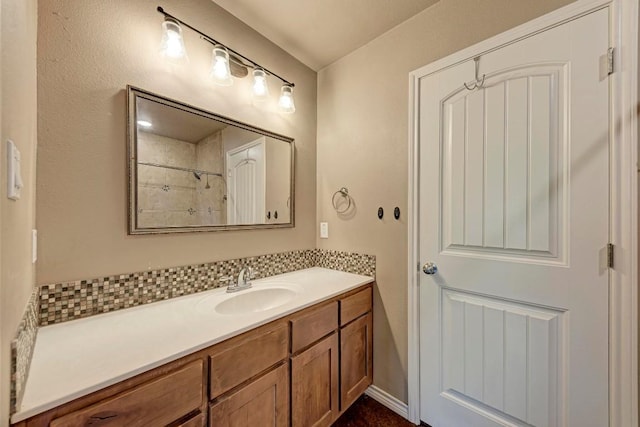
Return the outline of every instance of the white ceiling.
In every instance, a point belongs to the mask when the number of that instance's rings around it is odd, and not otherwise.
[[[308,66],[317,71],[358,48],[440,0],[255,0],[213,0],[218,4]]]

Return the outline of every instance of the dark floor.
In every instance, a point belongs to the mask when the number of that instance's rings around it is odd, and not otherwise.
[[[335,427],[415,427],[415,425],[371,398],[363,394],[333,425]]]

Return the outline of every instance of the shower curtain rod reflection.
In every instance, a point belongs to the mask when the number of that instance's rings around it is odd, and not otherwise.
[[[178,167],[176,166],[164,165],[156,163],[144,162],[138,162],[138,165],[141,165],[153,167],[163,168],[182,171],[194,173],[195,174],[213,176],[217,176],[222,177],[222,173],[217,173],[201,170],[189,168]]]

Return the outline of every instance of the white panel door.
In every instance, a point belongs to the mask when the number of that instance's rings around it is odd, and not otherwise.
[[[437,266],[436,274],[420,274],[420,419],[434,427],[533,426],[608,426],[608,271],[606,262],[609,222],[609,81],[600,64],[609,46],[608,9],[603,9],[481,56],[479,73],[486,74],[484,88],[467,91],[463,84],[474,80],[474,61],[468,61],[420,79],[420,258]]]
[[[259,224],[265,222],[266,175],[265,156],[265,138],[264,137],[230,151],[226,153],[227,175],[227,223],[231,225],[236,224]]]

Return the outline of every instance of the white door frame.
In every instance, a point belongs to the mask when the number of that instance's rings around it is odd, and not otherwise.
[[[611,37],[615,58],[614,72],[610,77],[611,169],[610,238],[615,247],[615,265],[610,271],[609,356],[609,415],[611,427],[627,427],[638,426],[638,190],[638,65],[638,13],[640,0],[578,0],[571,4],[413,71],[409,76],[409,130],[408,262],[408,420],[420,424],[419,291],[419,198],[419,79],[558,25],[601,8],[610,7]]]

